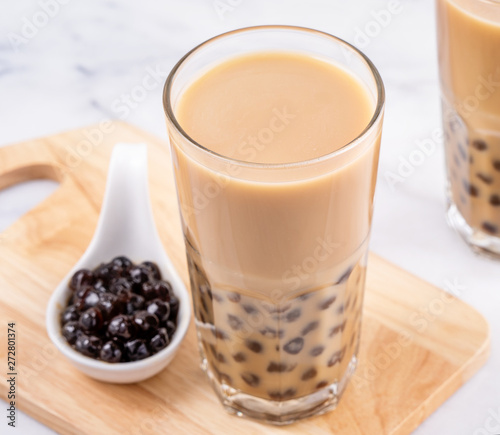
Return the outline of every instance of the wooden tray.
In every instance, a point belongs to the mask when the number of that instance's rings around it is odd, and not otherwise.
[[[23,143],[0,149],[0,189],[28,179],[51,178],[61,182],[56,192],[0,235],[0,317],[4,335],[7,321],[16,321],[18,330],[19,408],[61,433],[114,434],[273,434],[277,433],[359,435],[408,434],[478,370],[489,355],[489,328],[483,317],[469,306],[374,255],[370,256],[359,367],[337,410],[284,428],[276,428],[225,414],[199,367],[193,324],[172,365],[158,376],[139,384],[124,386],[100,383],[86,377],[71,366],[49,341],[44,324],[45,308],[51,292],[85,250],[94,231],[103,195],[108,164],[113,144],[122,141],[147,143],[149,148],[150,179],[155,215],[164,245],[186,283],[188,278],[168,147],[166,143],[132,126],[119,122],[101,128],[94,126]],[[6,367],[6,347],[4,339],[0,348],[1,367]],[[0,382],[0,394],[6,399],[8,383]]]

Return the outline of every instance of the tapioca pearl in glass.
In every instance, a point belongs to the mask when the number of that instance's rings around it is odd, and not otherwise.
[[[302,328],[300,335],[305,336],[314,331],[319,327],[320,323],[318,320],[314,320],[309,322]]]
[[[487,150],[488,148],[488,146],[486,142],[482,139],[473,139],[471,143],[471,147],[478,151],[483,152]]]
[[[459,157],[467,164],[468,158],[468,152],[467,152],[465,147],[461,141],[457,141],[457,149]]]
[[[475,174],[477,179],[478,179],[483,183],[487,185],[492,185],[494,181],[494,179],[491,175],[480,172]]]
[[[499,232],[499,227],[496,225],[488,221],[484,221],[481,225],[481,229],[487,233],[491,235],[497,235]]]

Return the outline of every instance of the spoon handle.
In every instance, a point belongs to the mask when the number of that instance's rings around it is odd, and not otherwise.
[[[92,243],[98,245],[100,251],[109,251],[110,257],[117,252],[130,252],[132,247],[136,257],[147,256],[148,252],[151,252],[152,244],[157,243],[159,239],[153,216],[149,192],[148,179],[147,144],[137,144],[121,143],[114,146],[110,163],[105,193],[99,219]]]

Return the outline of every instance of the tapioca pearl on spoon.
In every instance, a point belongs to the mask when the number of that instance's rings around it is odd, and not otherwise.
[[[95,279],[93,272],[88,269],[80,269],[74,273],[70,281],[69,286],[71,290],[75,291],[84,286],[92,286]]]

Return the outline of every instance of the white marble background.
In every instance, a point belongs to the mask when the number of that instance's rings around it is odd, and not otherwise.
[[[459,283],[461,298],[478,309],[490,322],[492,330],[492,355],[487,365],[433,414],[415,433],[419,435],[500,434],[500,315],[500,263],[476,257],[446,225],[444,217],[444,164],[441,143],[429,141],[440,126],[433,0],[286,0],[145,0],[140,2],[129,0],[35,0],[3,1],[0,6],[0,146],[97,122],[105,118],[121,118],[166,139],[161,99],[162,84],[169,70],[186,51],[209,37],[235,28],[263,24],[286,24],[306,26],[332,33],[358,45],[377,65],[385,82],[387,93],[387,103],[371,250],[442,288],[449,281]],[[9,224],[54,190],[55,183],[35,181],[0,192],[0,230],[7,228]],[[385,175],[388,171],[397,173],[401,158],[407,158],[423,139],[434,149],[404,180],[391,187]],[[130,107],[122,104],[123,95],[132,93],[148,72],[148,67],[158,71],[160,77],[155,88],[131,102]],[[0,422],[0,433],[48,434],[53,432],[21,413],[18,431],[7,431],[3,416]],[[382,24],[374,24],[376,13],[391,8],[392,12]]]

